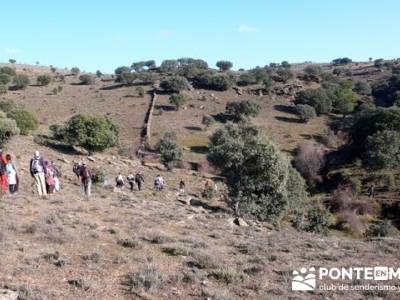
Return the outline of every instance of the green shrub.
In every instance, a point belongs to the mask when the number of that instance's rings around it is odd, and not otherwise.
[[[46,74],[42,74],[44,75],[39,75],[37,78],[37,83],[42,86],[46,86],[50,83],[52,79],[50,75]]]
[[[400,166],[400,132],[391,130],[385,130],[383,131],[379,131],[370,136],[368,136],[365,147],[366,152],[365,152],[363,161],[365,165],[371,168],[376,170],[381,169],[392,169],[396,167]]]
[[[23,89],[29,85],[30,81],[28,76],[24,74],[19,74],[15,76],[14,75],[13,81],[14,87],[17,89]]]
[[[314,205],[309,207],[306,214],[307,218],[307,225],[305,229],[309,231],[322,234],[326,234],[330,225],[329,217],[329,213],[326,209],[326,208],[321,205]]]
[[[87,114],[79,114],[70,118],[68,122],[65,125],[65,141],[71,145],[81,146],[90,150],[101,151],[107,148],[115,146],[118,144],[118,128],[113,124],[111,120],[106,117]]]
[[[164,281],[163,277],[159,271],[153,266],[145,265],[146,266],[141,266],[138,270],[132,273],[128,274],[124,276],[122,281],[122,285],[126,287],[128,293],[130,293],[136,297],[143,290],[150,292],[163,288]]]
[[[21,132],[20,131],[15,121],[15,120],[10,119],[6,118],[0,118],[0,146],[4,146],[5,143],[13,136],[17,135]]]
[[[92,182],[96,184],[104,184],[107,179],[107,175],[105,170],[101,168],[94,168],[93,170],[92,168],[91,178]]]
[[[213,187],[209,186],[205,188],[202,192],[202,197],[209,200],[214,198],[216,194],[215,189]]]
[[[316,117],[316,112],[314,108],[314,107],[311,106],[306,104],[297,104],[296,107],[296,113],[299,117],[299,118],[302,122],[306,123],[310,120]]]
[[[389,221],[385,220],[374,220],[372,221],[371,221],[365,234],[366,237],[385,237],[397,231],[394,227]]]
[[[177,135],[173,132],[166,132],[163,137],[159,140],[155,147],[157,151],[160,155],[161,162],[168,167],[169,167],[170,163],[177,160],[181,159],[182,155],[182,151],[178,144],[178,142]]]
[[[278,76],[280,81],[286,82],[293,78],[294,76],[291,70],[287,68],[281,67],[276,71],[276,72]]]
[[[103,76],[103,73],[99,70],[96,71],[96,76],[99,78]]]
[[[290,175],[290,168],[288,160],[277,148],[272,142],[261,137],[258,128],[253,125],[246,123],[240,123],[238,126],[231,124],[225,126],[225,128],[216,130],[210,138],[210,151],[207,159],[216,167],[220,170],[222,175],[226,178],[226,182],[228,189],[228,195],[227,199],[228,203],[234,211],[236,215],[246,215],[251,216],[261,221],[270,221],[276,224],[279,223],[282,218],[286,216],[291,206],[299,206],[299,203],[289,203],[297,201],[296,197],[290,200],[288,195],[294,195],[288,185]]]
[[[0,73],[0,85],[6,85],[11,82],[11,78],[13,77],[9,76],[11,75],[5,74]]]
[[[74,68],[70,68],[72,69],[70,70],[72,75],[76,76],[77,75],[80,73],[80,69],[77,67],[72,67]]]
[[[166,91],[169,92],[175,93],[179,93],[180,91],[187,90],[191,87],[187,79],[181,76],[170,76],[165,79],[160,83],[160,87]]]
[[[122,84],[130,86],[134,84],[133,83],[138,77],[138,75],[139,74],[128,71],[125,71],[120,74],[119,74],[117,78],[117,82],[121,82]]]
[[[30,132],[36,130],[38,126],[38,122],[35,116],[26,110],[22,109],[15,109],[10,112],[9,112],[7,116],[11,119],[15,120],[15,121],[17,125],[20,130],[20,134],[25,135],[26,135]]]
[[[0,84],[0,96],[2,94],[6,94],[8,91],[8,87],[6,85]]]
[[[345,57],[343,58],[339,58],[332,60],[332,64],[335,65],[345,65],[350,63],[353,61],[349,58]]]
[[[140,86],[138,86],[137,88],[136,86],[136,91],[139,97],[143,98],[145,93],[144,88]]]
[[[206,72],[199,75],[194,78],[194,83],[197,88],[202,88],[212,90],[221,91],[225,91],[229,89],[232,85],[232,80],[228,75],[224,74],[216,74],[212,72]]]
[[[160,71],[164,73],[173,73],[177,71],[179,67],[179,64],[177,60],[163,60],[159,68]]]
[[[243,101],[235,102],[228,102],[226,106],[226,113],[232,115],[235,120],[238,121],[245,120],[251,117],[249,116],[254,117],[258,115],[260,111],[260,106],[256,103],[253,102],[249,100],[241,100]]]
[[[233,66],[232,62],[223,60],[219,61],[217,61],[216,65],[220,70],[221,71],[226,71],[230,70]]]
[[[214,123],[215,122],[214,118],[208,115],[207,116],[203,116],[202,120],[202,124],[206,126],[207,127],[208,127]]]
[[[80,76],[79,77],[80,83],[84,85],[90,85],[94,84],[95,80],[94,77],[88,74],[84,74]]]
[[[365,81],[357,81],[354,86],[354,88],[353,90],[357,93],[361,95],[370,95],[371,93],[371,86]]]
[[[320,66],[316,65],[309,65],[304,69],[304,73],[307,75],[316,76],[320,76],[322,73],[322,68]]]
[[[59,140],[63,140],[65,137],[65,127],[62,125],[58,124],[54,124],[50,126],[49,129],[52,134],[53,138]]]
[[[329,113],[332,109],[332,102],[331,100],[326,93],[324,89],[320,88],[316,89],[309,89],[301,91],[297,94],[295,100],[295,104],[306,104],[311,106],[314,107],[315,111],[316,111],[317,115],[325,114]]]
[[[176,110],[180,110],[178,109],[185,104],[187,100],[186,101],[186,97],[182,94],[172,94],[169,99],[170,103],[174,105],[176,108]]]
[[[0,100],[0,111],[2,111],[6,113],[8,113],[15,109],[16,107],[16,105],[14,101],[10,99],[2,99],[4,100]]]
[[[14,68],[9,67],[5,66],[6,67],[0,67],[0,74],[6,74],[12,77],[16,75],[16,72]]]

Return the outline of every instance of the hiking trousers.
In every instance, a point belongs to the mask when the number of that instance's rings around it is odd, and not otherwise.
[[[39,196],[42,196],[47,195],[46,184],[45,179],[45,175],[43,172],[39,172],[34,174],[34,178]]]
[[[82,187],[83,191],[87,197],[90,197],[91,195],[91,189],[92,181],[89,179],[83,179],[82,182]]]

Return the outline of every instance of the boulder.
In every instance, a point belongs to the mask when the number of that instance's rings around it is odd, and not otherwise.
[[[13,291],[6,289],[0,289],[0,300],[17,300],[19,296],[18,292]]]
[[[89,155],[89,151],[88,151],[85,149],[81,147],[77,146],[72,146],[73,149],[80,154],[85,155]]]

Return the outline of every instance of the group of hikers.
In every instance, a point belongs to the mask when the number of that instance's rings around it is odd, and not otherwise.
[[[29,172],[35,183],[38,195],[44,197],[49,194],[57,193],[60,189],[60,180],[61,172],[54,162],[45,160],[38,151],[35,151],[29,165]],[[1,194],[5,194],[8,190],[11,195],[17,193],[19,186],[19,179],[17,169],[11,155],[9,154],[4,155],[3,150],[0,148],[0,172]],[[72,171],[76,175],[78,183],[81,185],[83,193],[87,196],[91,196],[92,176],[92,172],[86,162],[82,161],[74,163]],[[142,173],[139,171],[135,174],[131,173],[126,177],[126,181],[129,185],[129,190],[134,192],[135,186],[138,191],[142,190],[145,179]],[[154,180],[154,189],[158,191],[163,191],[165,184],[165,180],[161,175],[157,175]],[[115,179],[115,190],[122,191],[125,185],[125,178],[120,172]],[[179,185],[178,194],[185,195],[185,182],[180,180]]]

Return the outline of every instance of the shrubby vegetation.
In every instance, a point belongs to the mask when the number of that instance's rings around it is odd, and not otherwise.
[[[186,103],[187,99],[186,99],[185,95],[181,94],[172,94],[169,99],[170,103],[174,105],[176,109],[177,110]]]
[[[0,116],[0,146],[4,146],[9,140],[12,136],[19,135],[20,131],[15,121],[11,119],[7,118],[1,118]]]
[[[257,103],[247,100],[243,100],[238,102],[234,101],[232,102],[228,102],[226,106],[226,113],[232,116],[236,122],[249,120],[247,119],[250,117],[254,117],[258,115],[260,111],[260,107]]]
[[[324,89],[320,88],[316,88],[318,89],[309,89],[300,91],[296,96],[295,100],[295,104],[302,104],[312,106],[315,110],[317,114],[318,115],[325,114],[329,113],[332,109],[332,100],[329,98]]]
[[[169,92],[175,93],[179,93],[180,91],[187,90],[190,88],[190,84],[187,79],[181,76],[170,76],[165,79],[160,83],[160,87],[166,91]]]
[[[0,67],[0,74],[6,74],[10,76],[10,77],[14,77],[16,74],[16,73],[15,69],[7,66],[3,66],[5,67]]]
[[[50,83],[52,79],[50,75],[46,74],[41,74],[43,75],[38,75],[37,77],[37,81],[38,85],[45,86],[46,86]]]
[[[7,117],[14,120],[20,130],[20,134],[25,135],[26,135],[30,132],[36,130],[38,126],[38,122],[35,116],[26,110],[22,109],[13,109],[12,111],[7,114]]]
[[[210,138],[211,143],[208,158],[211,163],[221,170],[222,174],[226,177],[228,189],[228,202],[237,216],[248,215],[262,221],[270,221],[277,224],[291,212],[290,207],[296,207],[304,206],[306,194],[304,182],[298,181],[295,189],[287,183],[294,181],[289,179],[296,171],[292,169],[286,157],[282,155],[273,143],[261,137],[259,129],[253,125],[245,124],[233,125],[229,124],[222,129],[218,129]]]
[[[310,120],[316,117],[316,112],[314,108],[314,107],[311,106],[306,104],[297,104],[296,107],[296,113],[299,117],[299,118],[302,122],[306,123]]]
[[[94,77],[88,74],[83,74],[79,76],[80,83],[83,85],[90,85],[94,84],[95,80]]]
[[[60,134],[63,138],[63,140],[69,144],[83,147],[89,150],[100,151],[110,147],[116,146],[118,143],[118,134],[119,136],[118,128],[113,124],[111,120],[106,117],[87,114],[77,114],[70,118],[62,128],[58,128]]]
[[[171,163],[176,160],[180,160],[182,156],[182,151],[180,147],[179,146],[177,136],[174,132],[166,132],[163,137],[159,140],[155,147],[157,152],[160,154],[160,158],[161,162],[169,168]]]
[[[18,74],[14,76],[13,79],[14,88],[19,89],[23,89],[27,87],[29,85],[30,81],[28,76],[24,74]]]
[[[217,74],[213,72],[206,72],[199,75],[194,78],[194,85],[198,88],[202,88],[211,90],[222,91],[228,90],[232,85],[232,78],[225,74]]]
[[[0,84],[2,85],[6,85],[11,82],[12,77],[10,75],[3,73],[5,74],[0,73]]]
[[[74,68],[70,68],[72,69],[70,70],[72,75],[76,76],[77,75],[80,73],[80,69],[77,67],[72,67]]]
[[[332,60],[332,65],[345,65],[350,63],[353,61],[349,58],[345,57],[343,58],[339,58]]]

